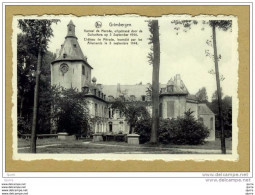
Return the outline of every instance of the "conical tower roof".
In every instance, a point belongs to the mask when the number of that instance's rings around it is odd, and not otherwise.
[[[61,46],[58,57],[52,62],[52,63],[60,61],[82,61],[90,67],[93,68],[88,64],[87,59],[88,58],[84,55],[78,42],[78,40],[75,34],[75,26],[71,20],[67,26],[67,35],[64,42]]]
[[[70,19],[69,25],[74,25],[73,21],[71,20]]]

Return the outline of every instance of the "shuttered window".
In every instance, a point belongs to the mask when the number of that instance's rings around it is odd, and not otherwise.
[[[174,116],[174,101],[168,101],[167,104],[167,118],[173,118]]]

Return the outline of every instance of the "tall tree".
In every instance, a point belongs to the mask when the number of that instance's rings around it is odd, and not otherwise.
[[[25,115],[27,114],[25,108],[30,106],[27,105],[30,100],[31,95],[30,95],[33,90],[35,80],[33,76],[34,71],[35,69],[34,64],[36,64],[36,58],[27,44],[29,41],[27,36],[23,34],[19,33],[17,37],[17,70],[18,90],[18,115],[20,118],[24,118],[24,113]]]
[[[34,52],[37,57],[37,64],[35,76],[36,75],[34,94],[34,98],[33,117],[32,126],[31,139],[30,150],[31,148],[31,153],[36,153],[36,133],[38,109],[39,84],[40,78],[40,73],[42,62],[42,58],[43,54],[47,51],[47,47],[49,40],[49,38],[53,36],[53,31],[51,27],[52,23],[56,23],[60,20],[30,20],[24,19],[26,20],[20,20],[19,19],[18,24],[23,33],[25,33],[28,39],[29,40],[27,44],[29,44],[30,48],[34,48],[33,52]]]
[[[232,27],[232,22],[227,20],[212,20],[208,22],[210,23],[209,24],[212,28],[213,41],[214,59],[216,76],[217,92],[218,101],[219,111],[219,117],[221,133],[221,149],[223,154],[226,154],[225,137],[223,120],[222,111],[222,98],[220,82],[220,78],[218,62],[218,55],[217,50],[216,31],[216,27],[225,31]]]
[[[150,39],[149,38],[150,42],[148,43],[152,44],[152,53],[149,53],[148,57],[149,59],[149,63],[153,65],[152,82],[152,128],[151,132],[150,143],[154,143],[153,144],[157,143],[157,133],[159,126],[159,79],[160,59],[160,48],[159,33],[159,29],[158,20],[152,20],[148,22],[149,31],[151,32]]]
[[[220,29],[221,30],[226,31],[232,28],[232,21],[230,20],[211,20],[209,21],[202,21],[202,25],[208,24],[212,29],[213,50],[214,54],[212,55],[214,59],[215,66],[215,70],[217,89],[218,104],[219,110],[219,117],[221,129],[221,148],[222,154],[226,154],[224,131],[222,115],[222,101],[221,99],[222,95],[220,89],[221,89],[220,84],[220,80],[224,80],[225,79],[221,74],[220,76],[218,62],[221,57],[221,55],[218,56],[216,38],[216,28]],[[191,25],[194,24],[196,25],[199,22],[195,20],[174,20],[171,22],[178,26],[182,25],[184,28],[183,32],[187,32],[190,28],[191,30]],[[180,29],[181,28],[176,26],[174,29],[177,31],[177,36]],[[207,56],[212,56],[207,52],[209,51],[205,51]],[[200,29],[204,31],[204,28]]]
[[[17,38],[17,65],[18,95],[17,101],[18,105],[18,133],[23,134],[27,134],[31,133],[32,114],[33,114],[32,107],[33,109],[33,104],[35,80],[34,74],[35,70],[35,66],[37,62],[37,57],[32,49],[30,44],[28,38],[26,34],[20,33]],[[50,63],[55,59],[55,55],[51,52],[47,51],[44,55],[42,62],[40,78],[39,100],[39,104],[38,125],[37,133],[49,133],[50,126],[49,121],[49,112],[50,108],[49,101],[49,95],[48,93],[50,89]]]

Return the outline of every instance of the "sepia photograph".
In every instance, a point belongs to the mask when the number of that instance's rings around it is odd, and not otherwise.
[[[2,100],[0,104],[2,111],[2,145],[1,175],[2,194],[79,194],[83,193],[104,194],[111,190],[110,194],[139,194],[154,195],[159,193],[184,194],[238,194],[252,195],[254,190],[253,165],[253,120],[253,22],[253,1],[243,2],[182,1],[174,2],[130,2],[107,2],[91,1],[61,2],[57,1],[19,2],[8,1],[1,4],[2,12],[2,56],[2,80]]]
[[[42,16],[14,16],[12,25],[13,69],[13,81],[14,91],[12,99],[14,106],[12,111],[13,129],[13,158],[21,160],[42,159],[77,160],[87,159],[102,160],[152,160],[159,159],[168,161],[175,160],[237,160],[238,130],[237,122],[238,110],[238,65],[239,65],[237,36],[238,32],[237,18],[233,16],[218,16],[202,15],[194,17],[187,15],[167,15],[159,17],[147,17],[135,15],[103,16],[90,16],[78,17],[70,15],[46,15]]]

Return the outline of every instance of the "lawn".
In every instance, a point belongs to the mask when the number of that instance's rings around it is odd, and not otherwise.
[[[125,142],[116,142],[112,141],[106,142],[93,142],[90,140],[59,140],[55,138],[46,138],[42,139],[37,139],[37,153],[61,153],[70,154],[103,153],[130,153],[167,154],[197,154],[201,153],[206,154],[211,154],[220,153],[220,140],[218,139],[214,142],[207,142],[203,145],[157,145],[143,144],[135,146],[133,145],[129,145]],[[18,153],[29,153],[29,149],[30,141],[23,139],[18,139]],[[232,148],[232,143],[231,139],[226,139],[226,147],[229,153]]]

